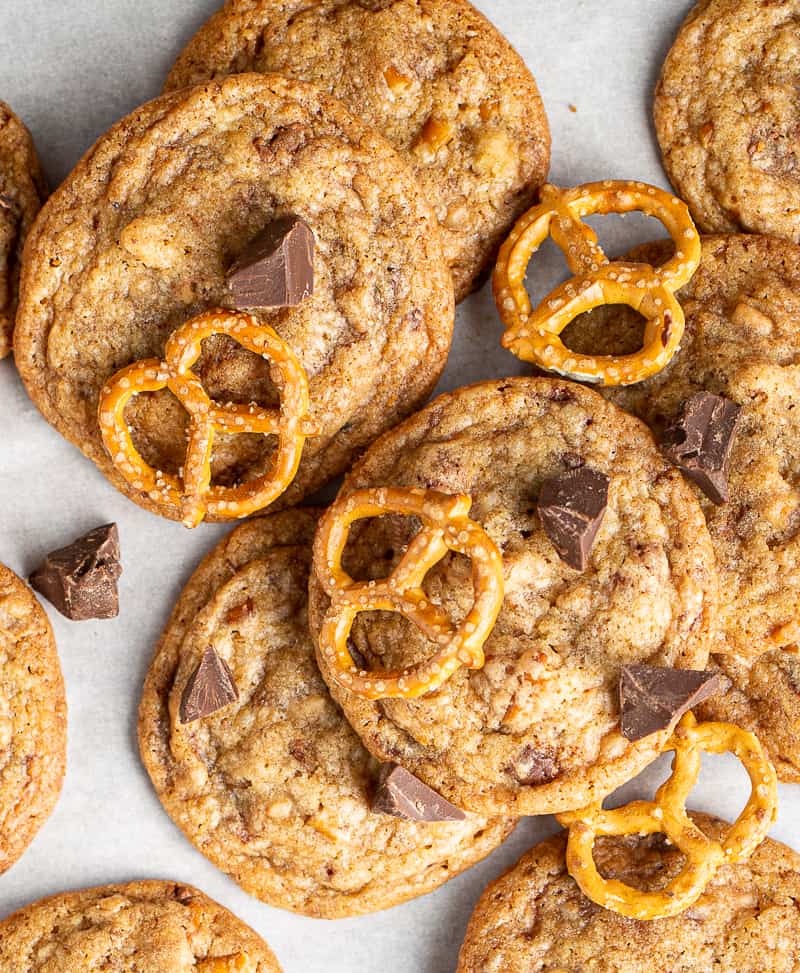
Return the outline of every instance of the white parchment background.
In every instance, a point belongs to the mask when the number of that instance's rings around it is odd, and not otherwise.
[[[10,360],[0,363],[0,560],[24,576],[50,551],[96,525],[113,520],[119,524],[124,560],[119,619],[72,624],[50,609],[67,684],[69,703],[69,770],[60,804],[22,860],[0,879],[0,916],[39,897],[65,889],[152,876],[194,883],[246,920],[270,942],[287,973],[452,973],[470,909],[486,884],[554,826],[552,819],[523,820],[514,836],[493,857],[430,896],[376,916],[333,922],[309,920],[257,903],[196,852],[164,814],[138,758],[134,726],[140,687],[154,645],[178,592],[203,553],[226,531],[209,525],[192,532],[144,512],[118,494],[82,455],[50,428],[27,399]],[[605,178],[637,178],[666,186],[650,121],[651,92],[663,58],[681,20],[692,4],[687,0],[480,0],[478,5],[512,41],[536,75],[551,122],[553,142],[552,180],[564,185]],[[31,127],[53,187],[63,178],[94,139],[122,115],[157,94],[172,61],[191,34],[219,4],[211,0],[0,0],[0,98],[9,102]],[[442,389],[525,369],[498,345],[499,325],[487,287],[460,307],[456,339]],[[703,775],[693,805],[731,818],[746,798],[745,776],[732,759],[706,757]],[[604,237],[618,252],[654,234],[656,226],[631,218],[605,221]],[[783,786],[780,818],[773,834],[800,848],[800,789]],[[535,293],[551,285],[559,272],[554,254],[543,251],[528,280]],[[649,794],[664,765],[629,785],[629,793]]]

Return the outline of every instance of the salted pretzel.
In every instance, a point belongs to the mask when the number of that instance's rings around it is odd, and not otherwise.
[[[305,371],[295,355],[274,330],[251,315],[217,310],[202,314],[179,327],[167,341],[164,360],[143,359],[117,372],[101,391],[98,414],[103,443],[117,470],[132,487],[148,494],[151,500],[178,510],[185,525],[193,528],[208,514],[221,519],[241,518],[265,507],[283,493],[296,475],[306,437],[317,434],[309,418],[309,390]],[[192,368],[201,355],[203,341],[213,335],[224,335],[271,362],[271,375],[280,392],[280,408],[262,408],[253,404],[213,403]],[[150,467],[135,448],[124,414],[127,403],[136,395],[168,388],[189,413],[188,447],[180,477]],[[260,477],[230,488],[211,485],[211,461],[214,439],[217,432],[229,434],[253,433],[278,437],[271,469]]]
[[[654,801],[634,801],[615,810],[604,810],[600,800],[581,810],[557,815],[559,822],[569,829],[567,848],[567,869],[586,896],[605,908],[630,918],[648,920],[673,916],[682,912],[697,901],[721,865],[745,861],[765,838],[777,812],[777,783],[775,771],[757,738],[752,733],[732,724],[711,722],[698,724],[691,712],[682,717],[663,750],[674,752],[671,777],[657,790]],[[594,843],[599,836],[646,835],[664,833],[687,860],[682,871],[661,890],[645,893],[620,881],[601,877],[593,858]],[[686,800],[699,775],[701,756],[703,751],[712,753],[733,752],[743,764],[750,778],[751,792],[745,807],[722,841],[712,840],[693,823],[686,810]]]
[[[661,370],[677,351],[684,329],[684,312],[673,293],[689,281],[700,263],[701,241],[685,204],[673,195],[640,182],[604,181],[564,190],[546,183],[541,192],[541,202],[521,217],[500,251],[493,279],[494,297],[506,329],[501,343],[520,358],[568,377],[609,386],[633,384]],[[668,230],[677,248],[674,256],[660,267],[623,261],[609,261],[598,242],[598,236],[582,219],[591,214],[622,213],[639,210],[658,219]],[[570,351],[558,336],[580,314],[600,305],[627,304],[646,318],[643,347],[633,354],[622,356],[589,356]],[[562,251],[574,276],[551,292],[534,310],[523,282],[530,258],[549,234]]]
[[[337,501],[321,520],[314,547],[315,572],[331,601],[319,637],[320,652],[339,684],[364,699],[414,698],[439,688],[461,665],[477,670],[484,665],[483,646],[494,625],[502,605],[504,590],[502,558],[497,548],[480,525],[468,518],[472,498],[466,495],[449,495],[432,490],[388,488],[358,490]],[[348,649],[348,637],[357,614],[369,611],[388,611],[403,614],[440,648],[426,662],[400,670],[368,671],[356,667]],[[419,519],[423,524],[390,576],[378,581],[355,582],[342,568],[342,557],[353,522],[392,513]],[[421,589],[425,576],[450,550],[459,553],[471,559],[474,600],[468,615],[457,626]]]

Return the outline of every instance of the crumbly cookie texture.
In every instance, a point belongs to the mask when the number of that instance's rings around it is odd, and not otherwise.
[[[5,103],[0,102],[0,359],[10,354],[17,301],[20,262],[24,241],[46,194],[44,179],[30,134],[24,125]]]
[[[27,906],[0,922],[0,973],[74,973],[96,969],[108,973],[139,973],[146,970],[174,973],[281,973],[280,966],[266,943],[253,930],[227,910],[191,886],[163,881],[141,881],[59,894]]]
[[[666,60],[656,91],[654,109],[656,129],[668,175],[678,194],[688,202],[700,229],[709,232],[733,232],[737,230],[775,234],[800,243],[800,103],[796,94],[800,83],[800,0],[703,0],[690,12]]]
[[[368,754],[330,696],[316,666],[307,624],[307,586],[316,512],[298,509],[247,522],[235,530],[200,565],[180,598],[147,676],[140,712],[139,733],[142,756],[164,807],[198,848],[252,894],[273,905],[314,916],[333,918],[380,910],[431,890],[492,851],[514,827],[510,819],[485,819],[470,815],[463,821],[430,824],[413,822],[369,809],[378,774],[379,763]],[[180,701],[186,682],[210,644],[231,668],[239,700],[211,717],[182,725],[178,721]]]
[[[311,5],[303,0],[230,0],[191,40],[167,80],[167,91],[240,71],[274,72],[320,85],[388,138],[409,159],[442,227],[446,257],[452,268],[457,299],[462,299],[481,281],[483,273],[515,218],[531,204],[536,188],[545,180],[549,164],[550,138],[546,116],[535,81],[522,60],[497,30],[467,0],[322,0]]]
[[[53,635],[47,616],[25,583],[6,567],[0,564],[0,874],[19,858],[55,806],[62,786],[66,760],[66,701],[63,680]]]
[[[472,495],[471,517],[482,525],[503,555],[505,601],[494,629],[485,644],[486,664],[481,670],[460,670],[438,690],[416,700],[365,701],[344,690],[323,667],[323,673],[353,726],[373,753],[404,765],[456,804],[484,813],[537,814],[580,807],[629,779],[655,757],[668,731],[631,744],[619,732],[618,685],[621,667],[636,662],[683,668],[704,668],[714,627],[717,587],[712,551],[700,508],[690,489],[660,455],[645,427],[590,390],[561,380],[524,378],[488,382],[444,395],[373,445],[348,478],[341,494],[366,486],[406,486]],[[585,572],[578,572],[561,561],[538,520],[536,502],[543,480],[583,465],[609,476],[608,505]],[[351,643],[370,668],[405,667],[431,655],[431,644],[401,616],[382,613],[359,614]],[[417,528],[407,520],[390,517],[355,524],[343,564],[355,579],[386,577]],[[453,618],[462,618],[472,603],[471,567],[464,557],[448,555],[426,576],[425,589]],[[315,574],[310,586],[310,620],[317,634],[329,602]]]
[[[312,413],[321,433],[306,443],[300,471],[281,501],[288,506],[344,469],[360,449],[426,398],[446,361],[454,317],[452,285],[435,222],[408,167],[384,140],[348,114],[341,105],[307,85],[272,76],[248,74],[165,96],[140,108],[105,134],[50,200],[28,241],[15,343],[17,364],[29,393],[49,421],[92,459],[117,487],[141,505],[166,516],[177,516],[160,498],[126,484],[102,446],[96,413],[100,388],[118,369],[144,357],[163,357],[165,341],[178,326],[207,308],[232,306],[225,277],[226,269],[267,223],[288,213],[303,217],[316,236],[314,295],[296,307],[257,312],[297,354],[309,378]],[[209,337],[195,371],[214,400],[274,405],[278,397],[267,362],[223,336]],[[177,475],[185,455],[186,413],[167,391],[137,396],[125,412],[137,447],[149,465]],[[213,481],[226,487],[259,476],[270,467],[273,447],[268,437],[246,434],[215,439]]]
[[[797,405],[800,398],[800,247],[776,238],[753,235],[705,236],[701,264],[692,281],[677,293],[686,313],[686,329],[681,349],[662,373],[638,385],[604,392],[612,401],[648,422],[658,437],[691,394],[705,390],[724,396],[743,408],[731,453],[728,503],[716,507],[697,489],[706,517],[720,572],[720,626],[724,630],[726,655],[716,655],[716,663],[734,680],[732,691],[707,703],[706,712],[753,729],[768,748],[783,780],[800,781],[800,626],[796,623],[800,596],[800,416]],[[637,345],[641,336],[641,320],[624,308],[599,309],[577,319],[564,336],[570,347],[609,353]],[[633,250],[629,259],[656,262],[668,257],[672,245],[660,242]]]
[[[580,973],[590,969],[599,973],[640,973],[643,968],[674,973],[761,973],[794,973],[800,960],[800,856],[783,844],[767,839],[746,863],[722,866],[697,904],[677,917],[653,921],[635,921],[601,908],[585,897],[565,869],[565,834],[560,834],[534,847],[510,870],[486,889],[471,918],[456,973]],[[601,873],[649,891],[661,887],[683,867],[682,855],[660,835],[620,839],[602,838],[596,844],[595,857]],[[708,835],[718,838],[727,824],[705,815],[691,815]]]

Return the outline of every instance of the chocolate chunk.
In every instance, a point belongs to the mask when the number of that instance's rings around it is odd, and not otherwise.
[[[66,547],[50,553],[43,564],[28,578],[32,587],[46,597],[63,615],[72,620],[103,619],[116,617],[119,612],[117,581],[122,572],[117,524],[108,524],[96,528]]]
[[[408,771],[396,764],[390,763],[384,765],[381,769],[378,785],[372,804],[373,811],[392,815],[410,820],[430,822],[464,820],[466,816],[463,811],[448,801]]]
[[[622,735],[629,740],[635,741],[666,728],[695,706],[714,695],[726,690],[728,680],[718,672],[695,670],[686,670],[644,665],[630,665],[622,669],[619,685]]]
[[[704,391],[695,394],[685,402],[676,421],[665,433],[662,439],[662,449],[666,457],[700,487],[712,502],[718,505],[729,501],[728,480],[731,450],[741,410],[737,404],[712,393]]]
[[[549,479],[543,483],[538,501],[538,512],[544,530],[562,560],[579,571],[585,570],[589,554],[598,531],[607,505],[609,479],[606,475],[586,467],[580,467],[569,471],[561,476]]]
[[[558,776],[559,768],[553,750],[541,750],[527,744],[519,751],[512,765],[504,769],[522,785],[535,786],[550,782]]]
[[[198,666],[189,678],[183,691],[179,712],[180,723],[185,724],[211,715],[238,699],[239,695],[230,668],[210,645],[205,651]]]
[[[294,306],[313,294],[314,278],[314,257],[315,239],[311,228],[299,217],[291,216],[271,222],[245,249],[228,271],[228,284],[237,308],[269,308]]]

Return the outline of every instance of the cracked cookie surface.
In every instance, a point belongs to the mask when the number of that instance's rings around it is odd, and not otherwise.
[[[311,5],[303,0],[230,0],[191,40],[167,80],[167,90],[240,71],[274,72],[317,84],[336,97],[406,154],[442,227],[446,257],[452,268],[458,301],[476,286],[514,220],[532,203],[535,190],[546,179],[551,141],[546,117],[535,81],[522,60],[494,27],[466,0],[322,0]]]

